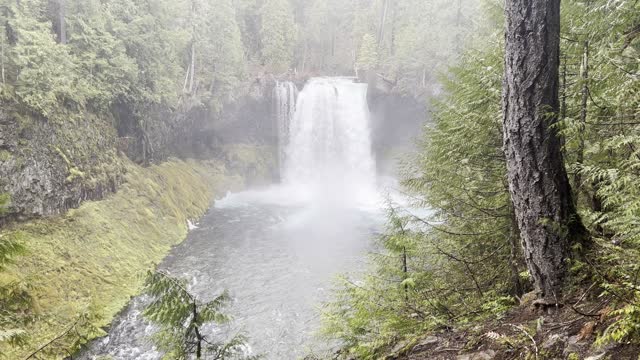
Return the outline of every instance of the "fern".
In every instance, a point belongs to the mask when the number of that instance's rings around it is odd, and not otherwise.
[[[143,312],[144,316],[159,326],[160,330],[154,337],[159,348],[165,352],[164,359],[188,359],[195,355],[198,359],[206,354],[208,358],[219,359],[255,359],[259,357],[248,357],[243,355],[246,338],[241,335],[237,335],[225,342],[217,342],[205,335],[203,327],[209,323],[222,324],[226,323],[231,319],[221,311],[231,301],[228,293],[224,292],[209,302],[203,303],[194,295],[190,293],[185,282],[175,278],[164,272],[148,272],[144,291],[154,299]]]

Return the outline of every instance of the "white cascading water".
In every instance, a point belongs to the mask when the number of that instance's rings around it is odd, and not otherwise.
[[[304,89],[299,93],[293,117],[288,125],[288,136],[285,149],[282,169],[282,183],[303,198],[314,203],[351,206],[371,203],[376,197],[376,174],[375,163],[371,148],[370,116],[367,101],[367,84],[357,83],[348,78],[315,78],[308,81]]]
[[[312,335],[320,326],[316,309],[327,297],[331,281],[337,273],[357,271],[365,266],[362,262],[370,249],[371,237],[382,230],[384,219],[376,184],[376,171],[371,146],[366,84],[359,84],[347,78],[317,78],[309,81],[294,103],[296,92],[294,83],[279,83],[274,90],[274,109],[278,122],[277,130],[282,152],[282,183],[276,186],[228,194],[224,199],[217,200],[198,227],[190,226],[191,231],[187,240],[176,248],[158,267],[189,282],[189,290],[202,299],[211,299],[227,288],[235,299],[224,311],[236,319],[231,323],[217,329],[205,329],[212,339],[245,331],[249,337],[248,355],[264,354],[267,360],[303,358],[310,351],[331,356],[334,352],[330,345],[317,341]],[[124,360],[159,359],[162,355],[150,339],[156,330],[141,313],[151,299],[143,296],[135,299],[112,325],[108,336],[93,342],[79,358],[89,360],[105,355]]]
[[[277,129],[278,151],[278,164],[281,174],[285,160],[286,148],[289,140],[289,125],[295,113],[296,103],[298,92],[296,85],[292,82],[277,82],[273,90],[273,95],[276,125]]]

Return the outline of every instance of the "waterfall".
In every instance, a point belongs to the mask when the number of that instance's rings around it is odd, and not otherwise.
[[[285,150],[288,144],[289,138],[289,125],[295,113],[296,100],[298,93],[296,85],[292,82],[276,82],[276,85],[273,90],[273,96],[275,116],[277,132],[278,148],[278,161],[281,177],[283,170],[283,164],[286,162],[285,157]]]
[[[367,85],[355,82],[348,78],[315,78],[310,80],[298,96],[294,114],[288,125],[287,135],[282,172],[283,184],[298,188],[306,196],[313,196],[313,201],[329,201],[348,205],[368,202],[376,196],[376,176],[375,163],[371,148],[370,116],[367,101]]]

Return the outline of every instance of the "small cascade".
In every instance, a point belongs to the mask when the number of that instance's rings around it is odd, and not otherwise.
[[[293,82],[287,81],[285,82],[277,82],[273,90],[273,97],[274,109],[277,133],[278,147],[278,159],[281,177],[283,172],[283,167],[286,161],[286,149],[289,143],[290,134],[289,134],[291,120],[295,114],[296,102],[298,91],[296,86]]]

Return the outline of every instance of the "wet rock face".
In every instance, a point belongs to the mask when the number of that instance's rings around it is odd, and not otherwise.
[[[147,110],[144,119],[139,119],[125,106],[113,105],[113,119],[103,118],[90,114],[72,114],[69,119],[53,121],[24,114],[20,112],[0,111],[0,196],[7,194],[10,198],[10,203],[4,212],[0,211],[0,226],[12,220],[25,220],[30,218],[60,214],[77,207],[85,200],[98,200],[115,191],[123,181],[124,169],[121,159],[126,156],[136,163],[145,165],[162,162],[171,156],[186,158],[224,158],[224,147],[229,143],[259,144],[269,151],[269,145],[274,142],[270,95],[273,84],[264,80],[255,80],[240,91],[235,101],[227,105],[218,113],[210,111],[203,106],[192,106],[188,111],[160,107]],[[269,164],[261,164],[256,168],[273,167]],[[265,177],[261,173],[254,176]]]
[[[141,164],[159,163],[172,156],[204,159],[218,156],[221,146],[232,143],[247,143],[265,145],[274,144],[276,140],[272,110],[271,92],[276,81],[265,78],[256,78],[239,87],[234,98],[217,111],[202,103],[185,103],[180,109],[171,109],[160,106],[148,109],[140,120],[126,105],[115,105],[113,111],[116,118],[118,136],[120,137],[119,147],[132,161]]]
[[[114,131],[106,122],[88,117],[57,123],[24,115],[14,116],[0,111],[0,194],[8,194],[11,202],[0,219],[0,224],[13,220],[19,220],[62,213],[71,208],[77,207],[83,200],[98,199],[115,190],[122,181],[123,170],[115,146],[116,137]]]
[[[394,173],[393,167],[396,163],[398,155],[414,151],[412,147],[417,137],[421,135],[423,126],[428,120],[426,100],[407,95],[390,92],[383,92],[370,86],[368,100],[371,114],[373,150],[376,157],[379,169],[383,173]]]

